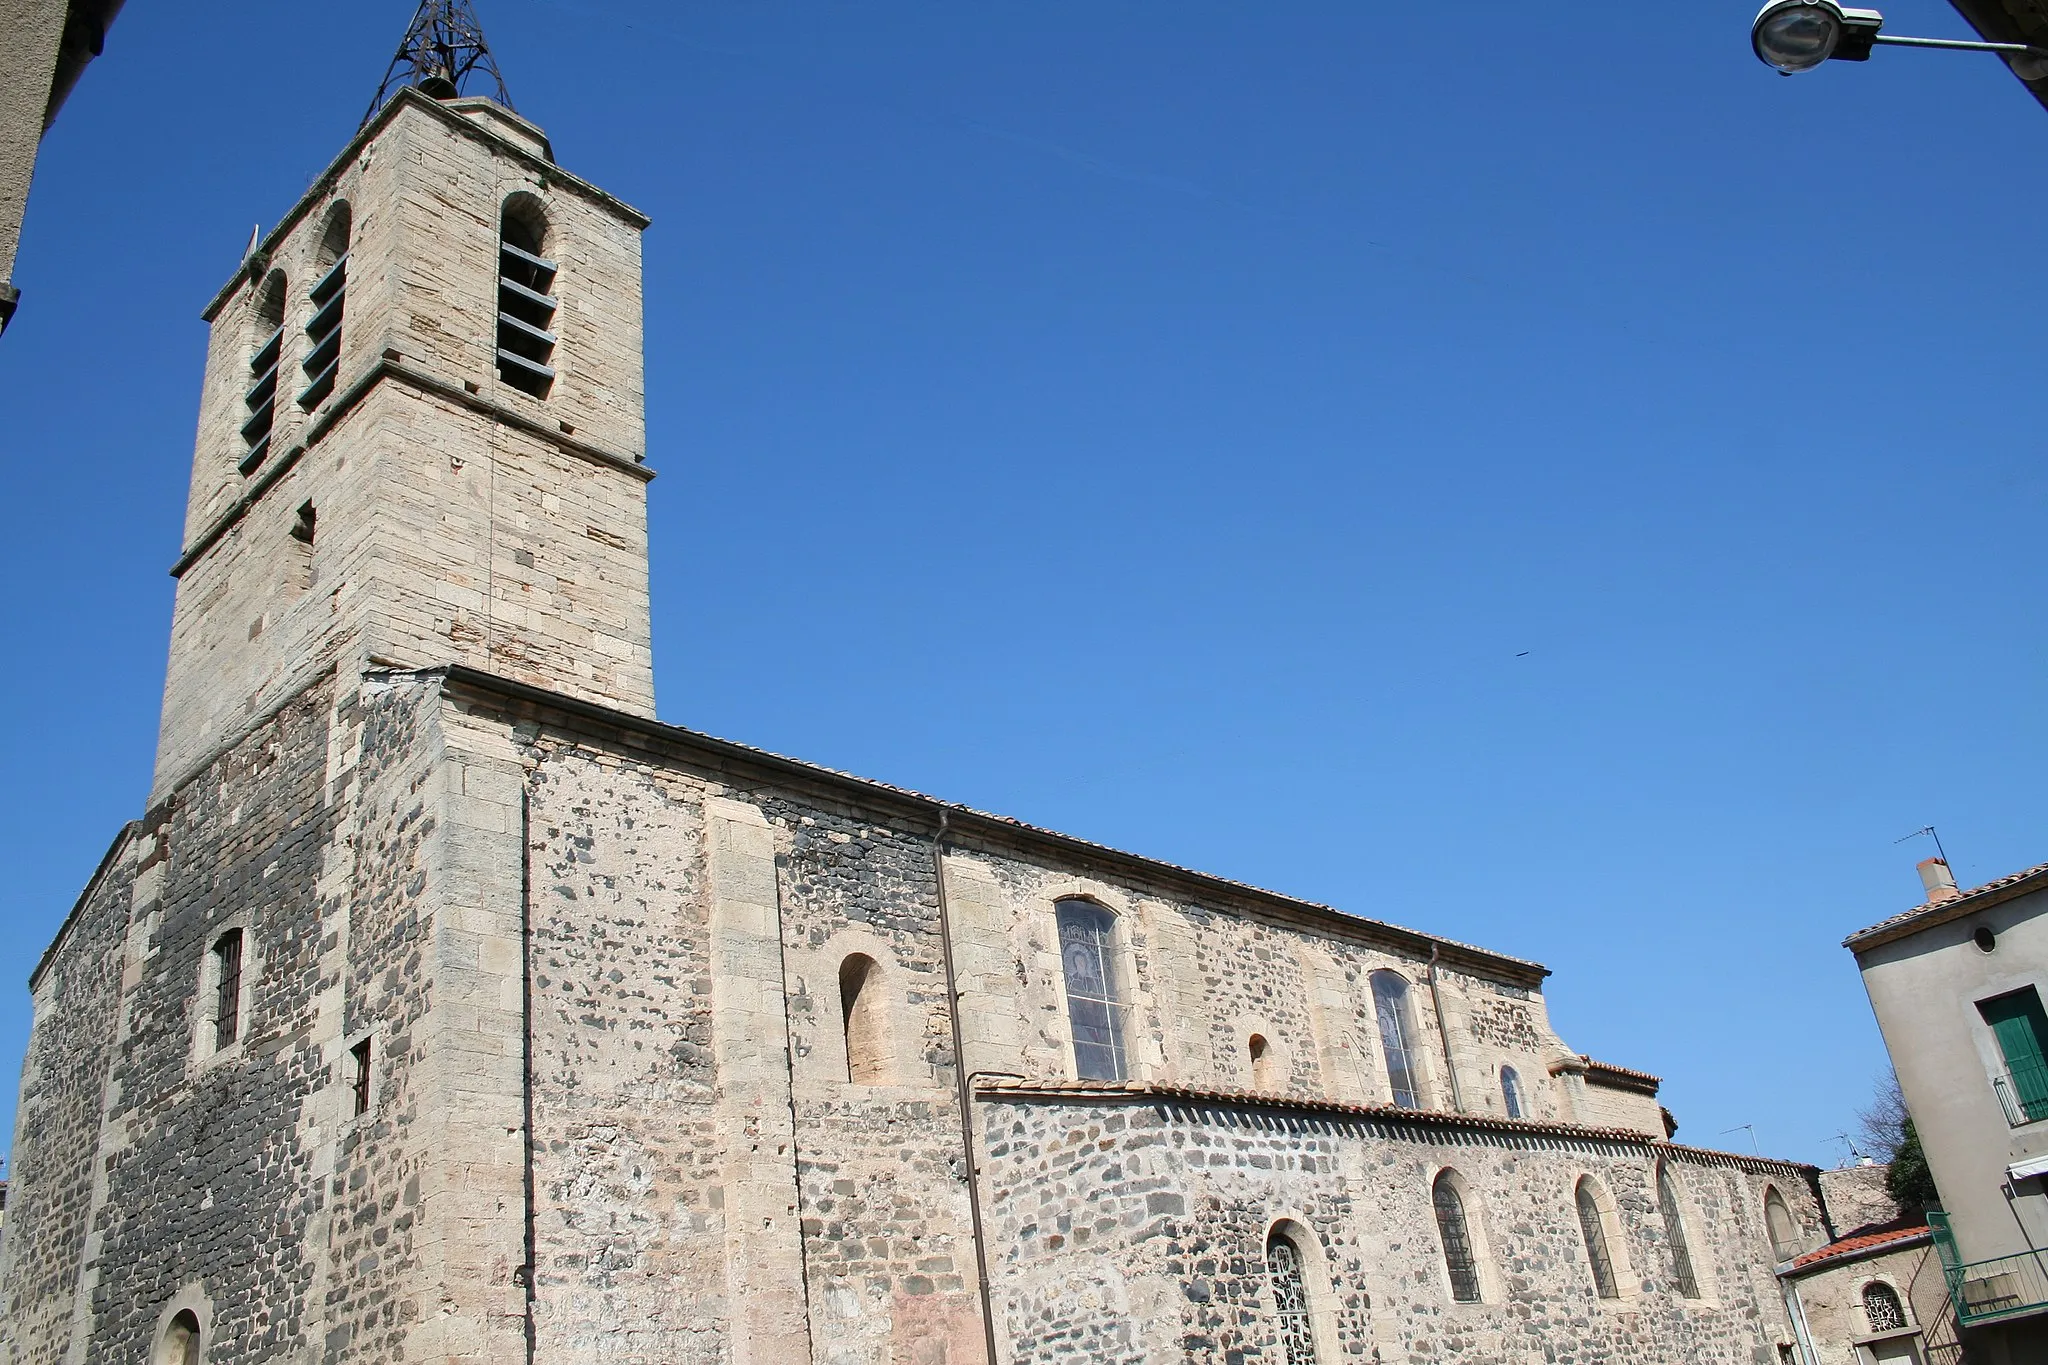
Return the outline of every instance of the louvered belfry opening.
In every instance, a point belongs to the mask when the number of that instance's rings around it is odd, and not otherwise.
[[[297,400],[301,408],[310,411],[333,392],[341,357],[349,252],[350,212],[344,203],[333,212],[321,244],[321,256],[327,267],[308,293],[313,312],[306,326],[307,352],[301,367],[308,383]]]
[[[557,264],[544,256],[545,230],[538,208],[516,200],[506,206],[501,225],[499,299],[496,358],[499,375],[504,382],[536,398],[546,399],[557,373],[551,364],[557,340],[553,327],[558,304],[552,293],[558,272]]]
[[[282,272],[271,272],[258,297],[255,323],[258,336],[249,364],[250,384],[244,395],[247,416],[240,431],[246,446],[238,465],[245,476],[253,473],[269,454],[275,422],[277,375],[282,353],[287,286]]]

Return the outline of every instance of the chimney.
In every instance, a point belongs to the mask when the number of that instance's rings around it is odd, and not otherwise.
[[[1918,862],[1917,867],[1926,895],[1926,904],[1939,904],[1958,899],[1961,893],[1949,866],[1943,858],[1932,857]]]

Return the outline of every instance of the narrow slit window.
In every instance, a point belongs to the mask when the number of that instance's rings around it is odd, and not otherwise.
[[[1247,1040],[1253,1090],[1262,1093],[1273,1093],[1279,1088],[1276,1082],[1276,1064],[1271,1044],[1263,1035],[1255,1033]]]
[[[1078,1077],[1119,1082],[1127,1080],[1127,1063],[1123,1033],[1125,1006],[1120,994],[1113,952],[1115,923],[1113,915],[1088,900],[1062,900],[1055,907]]]
[[[1767,1190],[1765,1198],[1765,1216],[1766,1230],[1775,1259],[1781,1263],[1797,1256],[1800,1249],[1800,1238],[1797,1227],[1788,1208],[1779,1192],[1775,1188]]]
[[[202,1344],[200,1324],[195,1314],[187,1309],[176,1314],[167,1326],[154,1358],[154,1365],[200,1365]]]
[[[297,400],[301,408],[311,411],[333,393],[341,359],[351,224],[350,209],[343,203],[332,212],[321,240],[320,257],[325,268],[308,293],[312,312],[305,328],[307,352],[301,366],[307,384]]]
[[[1447,1171],[1438,1176],[1432,1190],[1433,1205],[1454,1301],[1461,1303],[1477,1303],[1482,1297],[1476,1262],[1463,1203],[1451,1173]]]
[[[353,1046],[350,1053],[351,1059],[352,1112],[356,1117],[366,1114],[370,1108],[372,1065],[372,1040],[366,1037]]]
[[[1525,1114],[1525,1106],[1518,1074],[1513,1066],[1503,1066],[1500,1071],[1500,1080],[1506,1116],[1511,1119],[1522,1119]]]
[[[239,1034],[239,1017],[241,1001],[243,954],[243,932],[234,928],[217,939],[212,950],[216,985],[213,1009],[214,1049],[218,1051],[234,1044]]]
[[[1659,1207],[1673,1261],[1673,1285],[1680,1296],[1689,1299],[1699,1298],[1700,1294],[1690,1252],[1677,1193],[1667,1168],[1659,1165],[1656,1182]]]
[[[852,954],[840,966],[839,977],[848,1080],[856,1084],[881,1084],[887,1080],[888,1052],[884,1035],[879,969],[873,959],[864,954]]]
[[[1265,1254],[1274,1297],[1278,1330],[1284,1353],[1284,1365],[1319,1365],[1315,1341],[1313,1321],[1302,1251],[1284,1231],[1276,1229],[1269,1237]]]
[[[552,292],[559,272],[555,262],[544,257],[545,221],[537,205],[517,198],[506,206],[501,222],[496,343],[496,364],[501,381],[540,400],[547,398],[557,373],[551,364],[558,338],[554,329],[558,303]]]
[[[1398,1107],[1413,1109],[1421,1107],[1412,1052],[1413,1027],[1409,983],[1393,971],[1377,971],[1371,975],[1371,987],[1393,1103]]]
[[[1619,1290],[1607,1237],[1603,1214],[1597,1197],[1589,1181],[1581,1180],[1577,1186],[1575,1200],[1583,1238],[1597,1294],[1602,1299],[1619,1299]]]
[[[257,298],[255,323],[258,336],[249,363],[249,382],[244,398],[246,416],[241,431],[245,448],[238,467],[245,476],[255,473],[269,454],[274,427],[278,371],[283,349],[285,308],[288,291],[284,274],[274,271],[265,281]]]
[[[314,505],[309,502],[300,506],[289,534],[292,541],[289,581],[294,590],[303,592],[313,585],[313,553],[317,523],[317,514]]]

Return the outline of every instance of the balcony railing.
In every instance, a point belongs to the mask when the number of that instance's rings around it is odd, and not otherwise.
[[[2048,1065],[2024,1064],[1992,1078],[1993,1086],[2010,1126],[2017,1127],[2024,1124],[2048,1119]]]
[[[2048,1252],[2031,1252],[1972,1263],[1962,1263],[1945,1213],[1930,1209],[1928,1217],[1959,1326],[1967,1327],[2048,1309]]]

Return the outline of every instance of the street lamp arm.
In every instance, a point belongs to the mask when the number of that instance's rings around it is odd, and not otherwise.
[[[1868,39],[1874,44],[2035,55],[2048,57],[2048,49],[2022,44],[1900,36],[1877,34]]]

